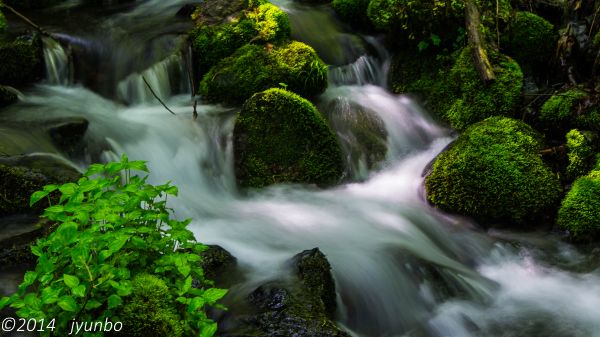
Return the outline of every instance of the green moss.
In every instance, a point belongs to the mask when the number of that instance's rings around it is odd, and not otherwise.
[[[543,18],[531,12],[518,12],[515,16],[514,20],[510,26],[508,33],[503,35],[504,39],[502,45],[507,48],[507,53],[515,58],[519,64],[533,66],[541,64],[545,65],[552,55],[555,45],[554,26],[549,22]]]
[[[41,43],[37,37],[32,39],[18,39],[12,42],[0,43],[0,83],[13,86],[17,86],[29,83],[42,76],[42,54]]]
[[[449,104],[449,109],[442,113],[443,117],[456,129],[463,130],[470,125],[491,116],[501,115],[510,116],[518,104],[523,86],[523,74],[518,64],[510,58],[501,54],[494,52],[489,53],[490,59],[494,67],[496,80],[487,84],[481,80],[474,65],[470,48],[464,48],[458,57],[455,64],[446,80],[450,81],[445,92],[452,91],[457,92],[457,99]],[[452,96],[448,95],[446,99],[453,100]]]
[[[143,274],[135,277],[132,282],[132,295],[126,300],[124,305],[118,315],[123,323],[124,329],[121,335],[128,336],[172,336],[174,337],[183,336],[183,324],[175,308],[175,301],[172,297],[167,286],[163,280],[153,275]]]
[[[322,186],[334,184],[339,181],[343,172],[342,155],[334,135],[320,114],[310,102],[295,94],[281,89],[271,89],[256,94],[245,103],[237,118],[234,130],[234,146],[236,174],[240,187],[262,187],[267,185],[287,182],[316,184]]]
[[[541,144],[538,134],[526,124],[509,118],[493,117],[474,125],[467,129],[448,150],[440,155],[434,163],[432,174],[426,178],[427,197],[436,206],[446,211],[471,216],[482,221],[503,221],[519,224],[555,203],[559,195],[560,189],[558,180],[543,162],[538,154]]]
[[[26,212],[30,211],[29,206],[29,198],[32,193],[41,189],[46,184],[46,179],[41,173],[32,171],[23,167],[13,167],[0,164],[0,193],[0,216],[22,212]]]
[[[586,176],[580,178],[576,180],[566,197],[563,199],[561,207],[558,213],[558,217],[557,222],[562,229],[569,231],[571,237],[576,241],[591,241],[600,238],[600,171],[594,170]]]
[[[593,38],[593,42],[592,40],[594,46],[596,47],[600,47],[600,31],[598,32],[597,32]]]
[[[250,97],[255,93],[284,83],[288,89],[305,97],[315,96],[323,92],[327,85],[327,67],[320,59],[312,48],[303,43],[294,41],[288,44],[271,48],[254,45],[247,45],[239,49],[231,56],[223,60],[213,67],[203,78],[200,84],[200,93],[208,102],[223,102],[236,104],[242,102]]]
[[[546,124],[555,125],[558,123],[562,123],[569,122],[572,118],[576,111],[580,102],[588,96],[586,92],[578,88],[574,88],[565,92],[559,93],[551,97],[545,102],[541,108],[539,116],[540,121]]]
[[[275,6],[270,4],[263,4],[245,13],[243,17],[218,25],[202,25],[193,30],[190,34],[190,38],[197,61],[198,69],[201,74],[205,73],[214,65],[224,58],[229,56],[234,53],[237,49],[250,42],[263,43],[270,42],[277,43],[289,39],[291,30],[287,14]]]
[[[574,179],[579,176],[581,176],[588,172],[592,167],[594,163],[595,152],[593,142],[595,135],[589,132],[582,132],[576,129],[572,129],[566,136],[566,143],[568,152],[569,164],[567,168],[567,175],[570,179]]]
[[[333,8],[342,20],[351,24],[360,26],[364,27],[369,25],[370,22],[367,16],[367,9],[369,5],[370,1],[368,0],[333,0],[332,5]]]

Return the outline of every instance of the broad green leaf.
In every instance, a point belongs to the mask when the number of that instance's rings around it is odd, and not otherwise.
[[[34,283],[36,280],[38,276],[38,273],[33,271],[27,271],[24,276],[24,279],[22,285],[28,286]]]
[[[69,296],[63,296],[58,302],[58,306],[62,309],[69,312],[75,312],[78,310],[78,306],[75,301],[73,297]]]
[[[30,198],[30,206],[32,206],[39,201],[44,198],[49,194],[49,192],[43,191],[38,191],[34,193],[33,193]]]
[[[211,288],[204,291],[203,298],[204,298],[206,302],[211,304],[214,303],[222,298],[227,293],[227,289]]]
[[[194,297],[189,303],[187,308],[188,312],[192,313],[195,312],[204,306],[205,302],[203,298],[199,297]]]
[[[85,297],[86,293],[86,286],[83,284],[81,284],[73,288],[72,289],[72,293],[74,296],[81,297]]]
[[[101,305],[102,307],[102,303],[96,300],[92,299],[88,301],[85,307],[88,310],[92,310],[100,307]]]
[[[125,244],[128,240],[129,240],[130,236],[119,236],[113,241],[109,244],[109,248],[108,246],[110,252],[114,253],[120,250]]]
[[[108,308],[111,309],[115,308],[121,305],[123,302],[120,296],[113,294],[114,295],[110,295],[108,299]]]
[[[78,286],[80,282],[79,278],[76,277],[68,274],[64,274],[63,276],[63,280],[66,285],[70,288],[74,288]]]
[[[215,333],[217,330],[217,325],[215,322],[211,322],[203,326],[203,327],[200,333],[200,337],[212,337]]]

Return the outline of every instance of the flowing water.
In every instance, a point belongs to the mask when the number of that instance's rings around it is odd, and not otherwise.
[[[422,171],[452,139],[451,131],[437,124],[411,99],[390,94],[384,87],[389,57],[377,39],[351,33],[335,19],[328,7],[312,7],[283,0],[274,1],[290,14],[296,38],[310,42],[330,64],[330,87],[317,102],[324,114],[339,116],[333,124],[347,157],[348,183],[323,191],[310,186],[281,185],[247,193],[237,191],[233,172],[231,140],[236,108],[198,104],[198,120],[192,121],[192,107],[183,54],[174,30],[165,28],[165,20],[180,28],[186,24],[173,18],[183,1],[142,1],[130,12],[107,16],[95,32],[58,31],[70,45],[69,49],[46,41],[47,80],[22,94],[22,102],[5,109],[1,116],[17,122],[78,115],[91,121],[87,135],[88,153],[82,158],[71,158],[81,163],[112,159],[124,151],[132,158],[150,161],[151,181],[161,183],[170,180],[180,188],[180,196],[173,203],[178,217],[193,217],[192,229],[200,241],[223,246],[236,257],[245,273],[245,284],[233,287],[233,293],[276,277],[285,270],[284,263],[299,251],[319,247],[331,262],[339,296],[338,322],[357,336],[553,337],[600,336],[600,274],[593,260],[549,234],[484,233],[466,219],[445,215],[430,207],[424,200]],[[355,123],[358,110],[383,124],[382,136],[388,148],[384,163],[370,170],[362,153],[356,154],[351,124]],[[174,117],[159,104],[143,82],[144,77],[173,111]],[[39,147],[48,149],[47,140],[39,139]],[[100,60],[92,73],[84,73]]]

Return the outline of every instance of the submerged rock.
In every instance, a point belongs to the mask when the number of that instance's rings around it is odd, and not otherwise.
[[[230,306],[229,319],[233,320],[221,325],[221,331],[220,336],[234,337],[250,336],[283,337],[293,336],[300,337],[348,337],[348,334],[336,326],[333,320],[333,314],[335,310],[335,287],[327,258],[316,248],[296,255],[289,263],[291,275],[289,279],[272,281],[263,284],[254,289],[246,298],[244,303],[235,308]],[[237,312],[245,309],[245,313]]]
[[[82,154],[84,150],[85,144],[83,143],[83,139],[88,128],[89,123],[87,119],[78,117],[72,117],[68,118],[62,118],[45,122],[47,132],[55,145],[66,153],[70,155]]]
[[[240,186],[257,188],[279,183],[295,183],[316,184],[320,186],[327,186],[337,183],[341,178],[344,171],[341,152],[334,134],[313,104],[298,95],[282,89],[271,89],[256,94],[245,103],[237,118],[234,130],[234,151],[236,176]]]
[[[208,249],[200,254],[202,258],[201,263],[206,278],[217,282],[217,284],[221,284],[221,280],[227,276],[237,264],[237,259],[229,252],[220,246],[216,245],[208,245]]]
[[[37,240],[48,232],[49,226],[45,220],[40,220],[35,216],[12,216],[8,217],[0,218],[0,265],[5,266],[12,266],[33,263],[37,260],[36,256],[32,254],[30,246]]]
[[[440,155],[435,161],[432,172],[426,179],[427,198],[436,206],[446,211],[473,217],[481,221],[495,221],[522,224],[527,220],[556,204],[561,190],[557,177],[542,160],[539,152],[542,146],[540,135],[525,123],[505,117],[492,117],[474,125],[467,129],[448,150]]]

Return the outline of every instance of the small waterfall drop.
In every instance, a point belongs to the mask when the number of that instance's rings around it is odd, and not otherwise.
[[[72,65],[69,54],[59,42],[52,38],[43,38],[43,45],[44,59],[46,71],[46,80],[49,84],[56,85],[70,85],[73,81],[73,74]]]

